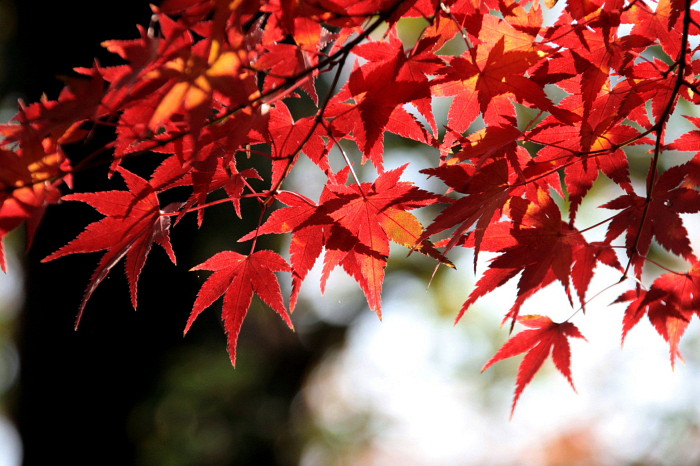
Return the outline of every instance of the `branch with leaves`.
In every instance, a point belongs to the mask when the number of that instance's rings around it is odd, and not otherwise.
[[[569,0],[554,23],[546,26],[541,1],[333,0],[290,2],[275,0],[166,0],[153,9],[153,23],[134,40],[107,40],[103,45],[124,60],[122,66],[78,68],[57,99],[20,105],[18,114],[0,129],[0,265],[7,270],[1,239],[24,224],[31,239],[46,209],[62,200],[86,202],[104,216],[45,261],[77,253],[104,251],[79,307],[78,322],[93,292],[123,258],[134,308],[137,304],[137,283],[153,243],[161,245],[175,264],[170,232],[184,216],[196,212],[199,226],[208,207],[230,201],[237,219],[259,214],[258,227],[238,240],[252,241],[249,254],[224,250],[191,269],[213,271],[196,298],[186,332],[200,314],[223,296],[223,317],[232,364],[241,327],[255,293],[290,326],[301,287],[313,266],[323,255],[322,291],[332,270],[341,267],[357,282],[371,308],[381,317],[381,296],[391,241],[452,267],[449,255],[456,248],[473,249],[475,273],[480,251],[496,254],[457,313],[457,321],[480,299],[517,277],[517,295],[503,322],[531,327],[511,338],[486,366],[524,352],[513,407],[548,355],[572,384],[568,338],[583,338],[571,319],[554,323],[549,316],[520,315],[523,305],[543,287],[558,281],[574,309],[584,309],[598,264],[620,271],[618,286],[629,285],[616,302],[628,303],[623,320],[623,338],[645,315],[669,344],[672,364],[680,357],[679,342],[693,316],[700,313],[700,294],[696,279],[698,262],[681,215],[700,212],[700,130],[689,131],[669,141],[668,124],[679,115],[680,101],[697,106],[700,65],[692,39],[700,34],[698,15],[690,0]],[[443,193],[425,191],[402,179],[406,166],[386,171],[384,139],[389,132],[440,154],[423,174],[445,183]],[[283,188],[302,156],[309,158],[326,178],[316,200]],[[579,209],[593,202],[587,195],[602,175],[623,192],[598,206],[616,213],[593,225],[580,225]],[[72,178],[98,168],[111,180],[124,179],[127,189],[72,194]],[[113,141],[79,162],[70,159],[67,146],[86,140],[97,126],[113,130]],[[635,187],[630,169],[631,148],[648,148],[644,188]],[[257,237],[267,234],[291,235],[288,261],[278,252],[258,248]],[[669,253],[687,261],[689,271],[676,271],[648,257],[654,241]],[[397,29],[404,17],[423,21],[415,42],[402,41]],[[443,205],[441,212],[425,227],[411,210]],[[158,167],[148,174],[128,168],[136,158],[156,159]],[[451,98],[442,128],[434,112],[435,97]],[[292,289],[287,308],[277,272],[291,273]],[[684,162],[663,169],[666,152],[687,153]],[[363,180],[353,165],[370,163],[379,175]],[[240,204],[243,198],[257,198],[263,213],[249,213]],[[271,168],[269,178],[243,164],[252,159]],[[289,104],[302,100],[314,110],[301,117]],[[665,273],[649,281],[648,263]],[[189,192],[177,202],[161,205],[185,188]],[[700,117],[685,115],[698,128]],[[209,200],[222,192],[224,200]]]

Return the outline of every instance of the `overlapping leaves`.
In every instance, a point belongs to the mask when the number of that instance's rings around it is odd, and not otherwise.
[[[221,296],[230,357],[234,362],[238,335],[255,293],[292,327],[276,272],[291,272],[290,312],[295,309],[301,285],[323,253],[321,288],[338,266],[353,277],[365,294],[369,307],[381,316],[381,295],[392,241],[451,266],[447,255],[462,247],[474,250],[474,269],[481,251],[494,254],[458,314],[458,319],[482,297],[517,277],[517,295],[504,320],[531,327],[511,339],[486,366],[526,351],[517,380],[515,402],[550,353],[560,371],[571,381],[569,339],[582,337],[572,322],[554,323],[546,316],[520,316],[521,309],[541,288],[558,282],[574,308],[583,308],[598,264],[616,268],[631,286],[617,301],[626,304],[623,336],[646,315],[670,346],[672,363],[680,357],[680,340],[698,307],[696,284],[697,257],[687,227],[687,215],[700,212],[699,130],[668,138],[682,101],[700,104],[700,66],[695,47],[700,17],[687,0],[650,2],[615,0],[568,0],[558,20],[546,27],[540,1],[388,0],[289,2],[274,0],[209,1],[167,0],[154,10],[153,24],[134,40],[108,40],[103,45],[125,61],[120,66],[81,68],[58,98],[24,106],[11,124],[0,126],[0,264],[6,268],[1,239],[25,223],[32,237],[46,207],[60,198],[59,187],[95,164],[126,180],[127,190],[68,194],[62,199],[86,202],[105,216],[45,260],[76,253],[105,251],[91,279],[79,312],[113,267],[124,257],[133,306],[137,304],[137,280],[155,241],[176,261],[169,239],[171,225],[193,211],[203,225],[207,206],[232,202],[234,218],[261,215],[243,200],[254,199],[266,214],[278,200],[281,204],[241,241],[253,240],[249,254],[221,251],[193,269],[214,272],[202,286],[186,328]],[[407,167],[385,171],[388,133],[408,140],[435,155],[433,166],[422,172],[445,183],[444,192],[432,193],[400,179]],[[311,158],[325,178],[316,201],[293,191],[289,181],[301,154]],[[115,129],[113,144],[73,165],[64,154],[64,146],[86,140],[97,125]],[[602,177],[611,181],[619,192],[599,205],[612,216],[591,226],[584,214]],[[259,235],[290,234],[289,263],[273,251],[258,248]],[[680,272],[649,258],[656,244],[690,264],[690,272]],[[413,45],[401,40],[400,18],[420,18],[424,25]],[[128,171],[131,157],[158,157],[154,173]],[[348,179],[351,166],[370,161],[378,177]],[[438,204],[444,208],[424,227],[412,210]],[[435,97],[446,103],[444,127],[440,127]],[[647,286],[648,267],[659,267],[664,273]],[[163,198],[179,201],[162,207]]]

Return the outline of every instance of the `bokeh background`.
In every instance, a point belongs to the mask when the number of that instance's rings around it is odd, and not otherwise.
[[[173,267],[159,248],[154,249],[140,279],[139,311],[132,310],[120,265],[93,295],[79,330],[73,331],[76,310],[99,255],[78,255],[41,265],[40,260],[70,240],[99,215],[82,203],[68,203],[49,210],[30,251],[25,253],[22,231],[9,236],[10,273],[0,276],[0,466],[48,464],[67,459],[72,464],[216,465],[573,465],[578,464],[687,465],[700,464],[700,335],[694,322],[681,345],[687,362],[671,370],[666,345],[646,321],[637,326],[620,348],[622,306],[608,306],[624,289],[614,287],[593,300],[586,315],[574,319],[589,341],[572,341],[575,393],[549,362],[525,391],[512,421],[509,414],[518,360],[501,362],[482,374],[479,369],[508,337],[499,320],[514,300],[514,285],[481,300],[456,327],[452,322],[474,282],[470,254],[454,254],[457,270],[439,270],[431,283],[434,263],[414,254],[408,258],[399,251],[389,261],[382,322],[369,310],[355,282],[338,270],[331,276],[325,297],[320,295],[317,268],[306,281],[294,319],[297,332],[292,334],[275,314],[256,301],[243,327],[236,370],[231,367],[216,306],[203,314],[185,339],[181,333],[204,275],[185,271],[219,250],[239,247],[234,241],[255,225],[236,221],[229,204],[212,208],[199,232],[191,218],[172,231],[179,267]],[[133,0],[104,5],[85,0],[40,3],[0,0],[0,115],[5,122],[16,112],[18,98],[34,102],[44,93],[54,99],[62,86],[58,77],[69,74],[73,66],[90,66],[95,56],[104,64],[117,63],[99,45],[102,40],[135,38],[137,23],[148,24],[151,12],[147,1]],[[405,177],[436,191],[443,189],[416,172],[434,163],[434,155],[397,138],[387,139],[387,168],[413,162]],[[562,290],[553,285],[527,304],[522,313],[544,313],[563,320],[573,313]],[[310,163],[288,185],[316,199],[322,178]],[[103,171],[76,177],[76,190],[105,190]],[[79,159],[101,145],[109,135],[97,132],[88,144],[70,148],[70,156]],[[619,280],[616,273],[603,270],[589,289],[594,293]],[[595,186],[590,199],[597,206],[616,189],[603,180]],[[606,214],[589,208],[578,216],[592,225]],[[267,247],[285,249],[284,239],[269,237]],[[410,37],[420,25],[408,23],[402,26],[403,37]],[[683,120],[675,117],[670,129],[679,132],[687,128]],[[669,154],[670,164],[682,161],[683,154]],[[698,221],[687,219],[697,240]],[[683,268],[658,252],[661,261]]]

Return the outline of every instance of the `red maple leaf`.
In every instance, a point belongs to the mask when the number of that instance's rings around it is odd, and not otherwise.
[[[332,119],[332,128],[346,134],[352,132],[355,140],[363,154],[363,162],[370,159],[380,172],[383,171],[383,154],[384,132],[388,131],[420,142],[429,143],[431,139],[428,133],[412,114],[404,108],[403,104],[415,101],[419,109],[426,114],[429,121],[435,122],[429,102],[431,97],[428,79],[425,75],[426,62],[416,63],[417,57],[407,57],[399,40],[395,39],[388,44],[382,43],[383,52],[378,52],[379,48],[370,43],[359,49],[360,53],[377,60],[355,68],[350,77],[347,84],[329,103],[325,116]],[[355,103],[345,102],[351,98]]]
[[[520,396],[550,354],[557,368],[566,378],[574,390],[575,389],[571,374],[571,353],[568,338],[585,338],[574,324],[569,322],[555,323],[549,317],[538,315],[526,315],[518,318],[518,322],[531,328],[511,337],[483,367],[482,372],[486,370],[496,362],[527,352],[519,367],[514,398],[512,403],[511,418]]]
[[[700,130],[693,130],[682,135],[667,147],[670,149],[683,151],[700,152]],[[696,127],[700,128],[700,117],[693,117],[685,115],[685,118],[692,122]],[[694,163],[698,164],[697,159]]]
[[[446,252],[463,240],[463,236],[470,228],[475,227],[473,234],[475,253],[474,259],[475,269],[481,243],[485,233],[495,216],[499,217],[503,207],[510,198],[525,194],[529,197],[537,198],[538,189],[554,189],[561,193],[559,177],[556,173],[542,174],[539,169],[523,172],[522,167],[533,161],[527,150],[516,144],[515,139],[520,133],[515,127],[491,127],[486,131],[479,131],[467,138],[459,138],[462,150],[444,164],[436,168],[422,170],[422,173],[437,176],[454,191],[467,194],[443,210],[427,229],[422,238],[427,237],[457,226],[450,238],[439,244],[446,246]],[[472,163],[453,163],[459,160],[468,160]],[[528,183],[524,181],[531,176],[533,180]]]
[[[636,129],[621,123],[629,109],[621,107],[626,103],[619,102],[615,94],[606,94],[597,99],[588,117],[570,125],[564,125],[552,118],[546,120],[527,136],[528,140],[544,146],[533,161],[534,164],[546,164],[550,170],[565,168],[565,182],[571,204],[570,211],[570,220],[574,221],[577,210],[586,194],[590,190],[601,171],[628,192],[632,192],[627,155],[621,148],[637,138],[640,134]],[[582,102],[579,95],[565,99],[562,103],[576,112],[583,112]]]
[[[290,251],[292,270],[292,292],[290,298],[290,312],[294,312],[301,284],[322,252],[326,229],[332,223],[332,219],[323,213],[315,202],[297,193],[283,191],[277,194],[274,198],[288,206],[274,211],[265,223],[256,230],[242,237],[239,241],[247,241],[254,238],[258,235],[274,233],[293,233],[290,244]]]
[[[442,72],[445,76],[432,83],[435,95],[456,96],[448,115],[450,128],[460,133],[466,130],[481,112],[487,125],[503,125],[516,115],[513,102],[527,103],[536,108],[548,111],[566,123],[578,120],[578,116],[563,108],[555,106],[545,93],[543,86],[526,76],[529,70],[534,69],[543,59],[543,54],[539,53],[535,40],[539,24],[531,24],[529,28],[515,29],[507,23],[487,14],[480,26],[478,45],[467,50],[462,56],[452,58],[447,68]]]
[[[147,126],[152,130],[157,130],[176,114],[182,113],[190,124],[190,132],[198,134],[210,111],[213,100],[217,99],[233,107],[247,104],[256,91],[252,73],[247,70],[247,57],[244,51],[236,49],[215,51],[218,47],[205,41],[201,41],[193,46],[189,54],[175,58],[153,72],[155,79],[164,79],[167,83],[165,92],[152,113]],[[243,38],[237,38],[235,43],[241,42]]]
[[[630,8],[623,10],[622,22],[635,25],[629,35],[637,35],[658,41],[661,46],[671,59],[675,59],[679,57],[682,32],[681,17],[680,11],[674,7],[672,0],[660,0],[656,5],[655,11],[652,11],[650,6],[642,2],[630,4]]]
[[[301,118],[295,121],[289,109],[283,102],[279,101],[271,109],[269,113],[269,122],[268,135],[271,148],[272,168],[273,173],[271,182],[271,186],[276,186],[290,170],[297,159],[296,155],[302,152],[306,155],[325,172],[330,172],[330,167],[327,156],[334,144],[324,142],[323,136],[328,137],[325,127],[314,117]]]
[[[583,103],[582,117],[585,122],[594,106],[594,102],[603,88],[609,85],[613,70],[623,76],[629,76],[636,56],[653,43],[651,39],[637,35],[618,35],[621,10],[616,11],[600,13],[596,20],[583,24],[579,23],[566,11],[553,26],[546,31],[545,38],[563,47],[562,52],[553,56],[549,64],[549,70],[558,73],[572,73],[573,77],[568,83],[561,83],[563,88],[579,95]]]
[[[318,97],[313,79],[317,72],[306,72],[317,64],[317,58],[296,45],[281,43],[266,46],[267,53],[263,53],[253,66],[258,70],[266,73],[266,77],[263,90],[265,92],[282,87],[289,81],[299,76],[307,76],[303,79],[296,79],[296,84],[302,89],[318,104]]]
[[[306,52],[316,52],[328,42],[328,33],[315,18],[323,17],[325,11],[310,2],[291,2],[280,0],[269,0],[260,5],[260,11],[272,13],[265,26],[266,41],[279,41],[288,35],[293,36],[295,42]]]
[[[30,126],[23,125],[20,138],[22,144],[17,152],[0,148],[0,268],[6,272],[7,268],[3,242],[6,235],[24,223],[27,227],[27,249],[31,246],[32,241],[47,206],[58,202],[61,195],[57,185],[63,180],[70,184],[70,163],[54,140],[46,138],[42,141]]]
[[[649,290],[630,290],[622,294],[615,302],[622,302],[631,301],[626,310],[623,321],[622,341],[624,341],[629,331],[646,315],[656,330],[669,344],[671,363],[673,367],[677,358],[683,360],[679,347],[680,340],[684,333],[692,317],[700,312],[700,263],[696,261],[688,273],[666,273],[655,280]]]
[[[535,293],[556,280],[562,284],[570,300],[570,281],[572,279],[582,305],[584,304],[585,293],[592,277],[592,269],[600,261],[612,267],[621,269],[616,256],[606,244],[589,244],[578,230],[562,220],[559,208],[546,191],[539,189],[537,202],[516,198],[510,198],[506,211],[511,220],[498,223],[489,227],[482,242],[482,249],[502,253],[491,261],[490,268],[485,272],[464,304],[457,318],[458,321],[477,299],[503,285],[521,272],[516,301],[506,317],[516,321],[521,305]]]
[[[202,162],[194,162],[190,165],[182,166],[177,156],[171,156],[162,162],[153,175],[150,182],[154,189],[159,192],[175,187],[193,185],[194,191],[188,200],[179,208],[180,212],[176,222],[189,211],[192,206],[205,204],[208,195],[220,189],[224,190],[229,200],[233,203],[237,217],[242,218],[241,207],[241,198],[248,179],[262,179],[255,169],[246,169],[238,172],[234,157],[228,162],[222,158],[210,158]],[[201,226],[204,216],[204,209],[198,209],[198,225]]]
[[[33,137],[48,138],[62,144],[78,141],[84,137],[88,132],[81,128],[82,122],[95,118],[98,106],[103,96],[104,86],[104,81],[93,73],[85,72],[91,77],[63,78],[66,84],[56,101],[45,100],[27,105],[20,101],[20,112],[12,119],[21,124],[0,124],[0,135],[4,137],[3,145],[12,142],[16,142],[26,138],[27,127],[32,127],[29,131]]]
[[[101,43],[107,50],[118,55],[129,63],[107,68],[98,67],[97,71],[110,85],[101,104],[101,111],[110,113],[129,105],[133,105],[150,114],[155,109],[142,106],[143,98],[164,84],[163,76],[157,71],[167,62],[182,53],[192,45],[194,41],[190,32],[181,24],[173,20],[166,15],[157,11],[155,12],[162,37],[155,37],[143,27],[139,25],[140,38],[132,40],[109,40]]]
[[[275,211],[259,229],[243,237],[241,241],[252,239],[257,234],[293,232],[290,250],[293,272],[293,289],[290,309],[296,303],[299,287],[325,246],[326,251],[321,286],[323,291],[331,271],[339,265],[359,283],[367,298],[370,307],[381,317],[381,292],[389,249],[390,240],[421,252],[435,258],[448,265],[453,265],[430,242],[421,238],[423,226],[409,210],[439,202],[440,197],[415,187],[411,183],[398,181],[406,165],[397,169],[385,172],[373,184],[347,185],[341,183],[347,175],[347,171],[328,183],[318,205],[309,199],[294,193],[279,193],[276,198],[289,206]]]
[[[440,197],[416,187],[411,183],[398,181],[406,165],[379,175],[375,182],[350,185],[331,183],[327,185],[328,199],[324,200],[321,209],[334,221],[325,244],[326,252],[321,283],[322,290],[330,273],[338,264],[359,283],[365,294],[371,309],[375,310],[381,319],[381,292],[389,249],[389,239],[405,245],[414,246],[422,252],[447,262],[432,246],[427,240],[419,241],[423,231],[422,225],[406,211],[438,202]]]
[[[62,200],[86,202],[106,217],[91,224],[75,239],[47,257],[42,262],[50,261],[70,254],[95,252],[103,250],[107,251],[102,258],[92,276],[80,306],[76,324],[78,326],[87,302],[100,283],[106,278],[110,271],[122,258],[126,256],[126,275],[129,283],[133,307],[137,308],[137,281],[154,242],[162,246],[175,265],[176,259],[169,238],[170,218],[161,211],[157,195],[152,186],[145,180],[121,167],[116,170],[121,174],[127,185],[128,191],[106,191],[94,193],[79,193],[63,196]]]
[[[198,316],[224,294],[222,316],[228,340],[228,350],[232,364],[236,364],[236,345],[242,324],[250,306],[254,293],[279,314],[292,330],[293,325],[284,305],[278,280],[274,272],[280,271],[291,272],[291,269],[285,260],[277,254],[268,250],[260,250],[247,256],[231,251],[222,251],[190,270],[208,270],[214,272],[203,285],[198,294],[184,332],[186,334]]]
[[[608,209],[621,210],[609,224],[605,242],[609,243],[626,231],[625,241],[636,275],[640,278],[644,259],[648,253],[653,237],[664,248],[692,262],[696,260],[680,214],[700,212],[700,193],[694,188],[685,186],[688,177],[697,176],[698,171],[696,162],[690,162],[670,168],[660,176],[648,198],[632,193],[625,194],[601,206]]]

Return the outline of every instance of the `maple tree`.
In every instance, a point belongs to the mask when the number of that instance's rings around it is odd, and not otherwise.
[[[154,10],[150,28],[140,27],[140,38],[107,41],[102,44],[124,61],[121,65],[77,68],[56,100],[20,103],[18,115],[8,124],[0,125],[0,267],[7,269],[2,241],[12,231],[25,224],[30,243],[47,207],[54,209],[62,201],[84,201],[104,216],[46,259],[46,262],[77,253],[105,251],[90,279],[78,312],[78,322],[94,291],[123,257],[134,309],[137,305],[138,281],[154,241],[164,249],[174,265],[176,257],[169,238],[180,220],[195,213],[199,226],[206,222],[206,208],[230,201],[236,221],[250,215],[241,203],[243,199],[255,199],[262,210],[256,229],[231,242],[240,251],[238,243],[250,242],[248,253],[221,251],[190,270],[212,271],[196,298],[185,333],[199,315],[223,296],[222,319],[234,365],[237,339],[255,293],[290,326],[301,286],[322,254],[321,290],[332,271],[339,266],[357,282],[372,310],[381,318],[381,296],[391,241],[403,246],[405,253],[423,253],[438,264],[453,267],[450,256],[456,247],[474,250],[474,268],[481,276],[456,314],[457,322],[479,299],[517,277],[517,295],[503,321],[513,330],[516,322],[530,328],[514,334],[484,367],[523,353],[513,405],[549,355],[573,387],[569,338],[585,338],[571,320],[583,318],[589,287],[599,264],[620,271],[619,287],[627,287],[615,302],[628,303],[621,324],[623,338],[645,316],[670,346],[671,364],[680,358],[679,343],[692,317],[700,313],[699,264],[681,215],[700,212],[700,129],[669,137],[669,123],[689,105],[700,104],[699,15],[691,0],[568,0],[552,24],[545,24],[544,13],[557,3],[547,0],[166,0]],[[421,171],[445,184],[442,192],[430,192],[402,179],[407,164],[393,170],[385,170],[385,134],[399,135],[436,153],[433,167]],[[570,318],[556,324],[549,315],[521,315],[521,308],[538,290],[558,281],[574,309]],[[317,166],[326,181],[316,200],[283,188],[304,155]],[[589,226],[577,214],[593,201],[587,196],[602,175],[618,187],[619,196],[595,206],[611,211],[611,217]],[[101,166],[110,185],[122,179],[127,189],[72,193],[74,176]],[[88,139],[95,128],[112,128],[113,141],[82,160],[70,160],[67,147]],[[282,251],[259,249],[260,234],[290,234],[289,261]],[[397,25],[406,17],[423,21],[416,41],[401,41]],[[685,269],[674,269],[650,257],[653,243],[687,263]],[[445,124],[440,127],[434,111],[434,97],[451,97]],[[443,209],[424,225],[411,210],[437,206]],[[157,169],[138,173],[131,166],[135,158],[157,160]],[[277,271],[291,274],[291,292],[287,306]],[[635,185],[629,163],[646,165],[645,182]],[[359,179],[356,164],[374,166],[376,179]],[[305,117],[290,106],[301,99],[314,107]],[[262,175],[247,163],[251,158],[270,167],[270,175]],[[493,254],[485,271],[476,270],[481,251]],[[670,153],[684,153],[682,162],[667,161]],[[684,115],[697,128],[700,118]]]

